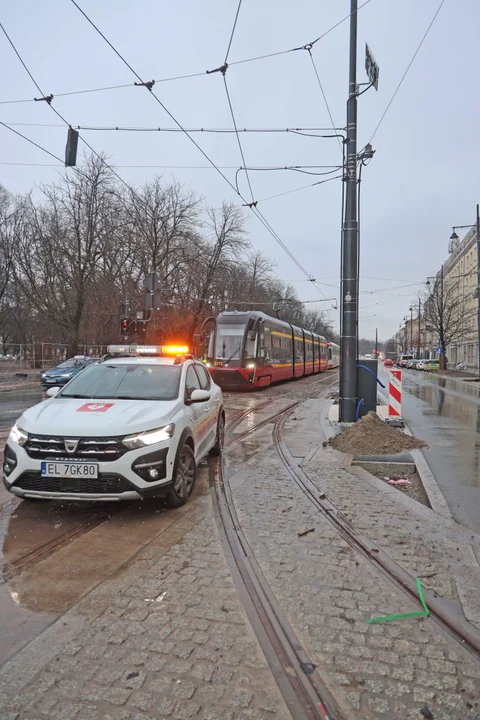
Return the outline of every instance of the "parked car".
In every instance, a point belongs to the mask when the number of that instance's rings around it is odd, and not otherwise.
[[[50,387],[45,401],[26,410],[12,429],[6,444],[3,477],[6,488],[18,497],[29,499],[108,501],[135,500],[151,497],[165,497],[171,506],[178,507],[186,503],[194,487],[198,465],[208,454],[221,455],[223,447],[225,420],[222,391],[213,381],[207,369],[191,355],[178,355],[178,346],[136,346],[129,356],[125,356],[125,346],[109,346],[110,358],[101,363],[92,363],[64,388]]]
[[[71,379],[87,366],[93,363],[99,362],[99,358],[91,358],[83,356],[76,356],[66,360],[57,366],[42,373],[40,377],[40,381],[44,387],[58,386],[62,386],[69,382]]]
[[[433,371],[437,371],[440,369],[439,366],[439,361],[437,360],[429,360],[425,361],[425,371],[429,372]]]
[[[408,354],[403,354],[400,361],[400,366],[406,368],[409,361],[414,359],[413,356],[414,355]]]
[[[384,360],[384,367],[393,367],[394,363],[395,362],[391,359],[388,358]]]
[[[416,369],[420,371],[424,371],[425,369],[426,360],[420,360],[417,364]]]

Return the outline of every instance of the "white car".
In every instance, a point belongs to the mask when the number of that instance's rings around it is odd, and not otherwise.
[[[25,499],[98,500],[126,500],[163,496],[174,508],[184,504],[193,490],[198,463],[209,453],[220,454],[223,447],[225,420],[222,391],[214,382],[205,366],[190,355],[176,355],[177,348],[163,348],[163,356],[148,356],[160,352],[160,348],[144,346],[110,346],[109,352],[128,352],[130,356],[110,357],[88,367],[72,379],[65,387],[48,389],[49,399],[25,411],[10,432],[5,448],[3,471],[4,484],[10,492]]]

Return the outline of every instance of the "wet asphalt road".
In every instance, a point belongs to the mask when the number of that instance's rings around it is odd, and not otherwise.
[[[0,483],[0,665],[50,625],[53,621],[70,608],[91,589],[125,567],[140,549],[161,534],[165,545],[178,542],[174,524],[201,501],[209,491],[209,462],[202,462],[193,495],[184,507],[171,511],[160,499],[116,504],[79,502],[30,502],[13,497]],[[40,387],[24,387],[0,393],[0,457],[9,430],[25,409],[45,399],[45,394]],[[249,409],[264,406],[268,398],[283,398],[284,394],[317,382],[315,377],[289,385],[274,386],[259,394],[224,394],[228,422]],[[264,442],[271,442],[268,428],[264,428],[265,436],[248,437],[241,441],[237,452],[231,454],[230,465],[241,464]],[[267,415],[272,411],[268,402],[263,411]],[[255,421],[250,415],[246,425]]]
[[[403,370],[403,383],[402,414],[413,434],[429,443],[429,448],[423,452],[455,520],[480,533],[480,406],[479,383],[465,382],[455,378],[443,378],[432,374],[409,370]],[[386,385],[387,374],[382,366],[379,376]]]
[[[34,387],[20,388],[16,390],[11,390],[0,393],[0,431],[2,434],[13,425],[19,416],[29,407],[46,399],[46,395],[43,389],[40,387]]]

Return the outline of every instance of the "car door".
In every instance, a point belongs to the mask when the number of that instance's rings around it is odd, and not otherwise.
[[[186,376],[185,399],[186,401],[195,443],[195,456],[197,460],[204,456],[207,443],[206,439],[208,423],[208,415],[210,411],[210,401],[188,404],[189,398],[193,390],[202,389],[199,377],[195,371],[195,367],[192,363],[187,369]]]
[[[202,364],[196,363],[195,367],[200,383],[202,389],[210,392],[210,400],[208,403],[208,410],[206,413],[208,420],[206,427],[206,446],[209,449],[215,445],[216,439],[218,418],[221,402],[219,388],[212,383],[210,374]]]

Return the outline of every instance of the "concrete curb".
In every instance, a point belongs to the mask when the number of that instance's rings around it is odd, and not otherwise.
[[[449,519],[453,519],[453,516],[442,492],[423,454],[422,450],[418,449],[409,451],[416,465],[416,469],[428,498],[430,505],[435,511]],[[405,429],[406,433],[413,437],[413,433],[405,422]],[[386,396],[379,392],[380,397],[387,402]]]

